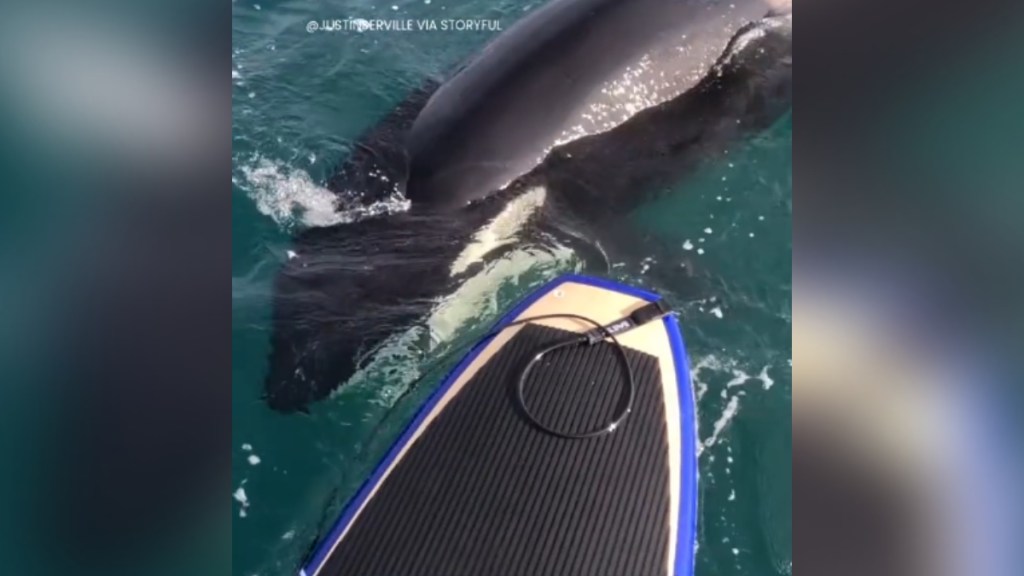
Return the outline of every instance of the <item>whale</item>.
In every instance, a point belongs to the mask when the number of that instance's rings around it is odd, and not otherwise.
[[[675,97],[699,84],[741,28],[766,16],[790,14],[792,0],[552,0],[529,13],[464,62],[443,82],[429,77],[355,142],[351,155],[328,180],[326,187],[336,195],[339,211],[396,198],[443,207],[461,206],[500,189],[539,164],[552,148],[579,138],[610,130],[638,112]]]
[[[638,112],[675,97],[696,85],[708,73],[738,29],[776,8],[762,0],[554,0],[499,37],[434,94],[414,121],[407,144],[411,161],[405,194],[411,201],[451,207],[466,204],[503,187],[540,163],[552,148],[575,139],[611,129]]]
[[[432,332],[481,270],[525,243],[590,251],[609,230],[622,230],[621,218],[700,165],[723,155],[730,147],[771,126],[792,107],[792,15],[764,2],[715,3],[702,0],[554,1],[502,35],[463,65],[448,82],[419,90],[380,123],[332,180],[341,206],[399,195],[410,202],[407,210],[299,232],[275,278],[269,362],[263,396],[270,409],[285,413],[305,411],[349,382],[391,338],[417,324],[429,327],[428,350],[443,336]],[[634,27],[660,20],[651,35],[615,35],[611,22],[627,23]],[[580,57],[602,37],[616,55]],[[638,85],[655,86],[667,77],[675,80],[674,88],[646,94]],[[552,91],[546,103],[529,100],[539,84]],[[589,87],[571,92],[562,89],[566,75]],[[664,54],[667,68],[658,71],[650,54]],[[607,110],[606,117],[587,125],[595,110]],[[632,90],[617,90],[625,76]],[[562,56],[539,59],[545,51]],[[696,51],[691,33],[701,40]],[[365,185],[362,198],[355,185]]]

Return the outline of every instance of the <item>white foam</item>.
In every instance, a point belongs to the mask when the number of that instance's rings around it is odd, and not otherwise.
[[[751,377],[742,370],[732,369],[733,378],[725,384],[727,389],[732,387],[741,385],[751,378]]]
[[[244,519],[247,515],[247,509],[251,506],[244,487],[240,486],[233,494],[233,498],[241,504],[241,508],[238,515]]]
[[[691,381],[695,384],[696,388],[695,396],[697,401],[699,402],[707,392],[708,388],[707,384],[694,378],[691,378]]]
[[[355,221],[365,217],[408,210],[409,202],[397,196],[368,206],[339,212],[335,194],[329,190],[316,184],[305,171],[289,167],[260,158],[254,165],[241,167],[242,171],[249,185],[249,193],[261,213],[271,218],[282,227],[289,228],[297,224],[309,227],[320,227]]]
[[[260,464],[261,460],[257,455],[253,454],[248,457],[248,461],[250,465],[255,466]]]
[[[690,368],[690,379],[696,388],[696,397],[698,401],[704,396],[708,389],[707,383],[701,380],[700,373],[705,370],[719,371],[731,369],[736,363],[730,360],[724,361],[720,360],[716,355],[711,354],[702,358],[694,365]]]
[[[260,212],[271,218],[280,225],[287,227],[297,223],[313,226],[325,226],[345,222],[343,216],[336,211],[336,200],[334,194],[328,190],[315,184],[306,172],[300,170],[290,171],[265,159],[261,159],[256,165],[242,168],[243,173],[251,186],[250,194]]]
[[[719,437],[739,411],[741,397],[745,395],[745,390],[740,390],[730,397],[728,390],[734,388],[742,386],[752,380],[760,380],[763,385],[763,389],[767,391],[774,385],[774,381],[768,374],[769,365],[764,366],[755,377],[737,367],[737,361],[732,359],[723,360],[714,355],[708,355],[697,362],[691,369],[691,379],[696,389],[696,396],[698,401],[705,395],[708,389],[708,384],[701,380],[701,373],[706,370],[716,372],[727,372],[731,374],[730,378],[720,390],[719,396],[727,402],[722,414],[714,424],[712,432],[710,436],[698,444],[697,450],[699,454],[717,443]],[[727,461],[732,462],[731,456],[727,456]]]
[[[704,440],[703,444],[698,446],[698,457],[706,449],[711,447],[716,444],[721,433],[722,433],[739,411],[739,396],[732,396],[725,408],[722,414],[716,421],[713,426],[713,430],[711,436]]]

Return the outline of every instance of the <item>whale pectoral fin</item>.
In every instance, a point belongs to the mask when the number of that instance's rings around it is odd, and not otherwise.
[[[582,271],[589,274],[609,275],[612,273],[613,263],[602,245],[597,241],[587,241],[581,238],[575,237],[570,238],[577,243],[570,246],[574,251],[582,264]]]
[[[445,260],[447,236],[429,224],[417,225],[412,218],[397,215],[389,218],[371,219],[328,227],[306,229],[298,234],[275,276],[270,346],[264,398],[270,408],[280,412],[299,412],[344,385],[369,362],[370,358],[396,330],[420,318],[430,307],[431,290],[443,285],[446,267],[437,265],[437,259]]]

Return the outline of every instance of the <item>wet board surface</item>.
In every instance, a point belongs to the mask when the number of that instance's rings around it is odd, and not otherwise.
[[[543,432],[526,419],[515,399],[515,382],[524,365],[542,348],[593,328],[581,320],[556,317],[509,328],[473,349],[435,393],[345,510],[302,573],[306,576],[608,575],[687,575],[692,573],[696,510],[696,471],[692,397],[683,345],[675,317],[669,316],[638,327],[619,336],[634,374],[635,396],[630,414],[612,433],[589,439],[566,439]],[[568,431],[585,431],[611,421],[624,400],[625,374],[615,345],[608,341],[592,346],[572,346],[549,354],[532,369],[523,391],[533,415],[547,426]],[[554,313],[577,313],[607,325],[656,299],[655,295],[595,278],[569,276],[553,281],[530,296],[497,324]]]

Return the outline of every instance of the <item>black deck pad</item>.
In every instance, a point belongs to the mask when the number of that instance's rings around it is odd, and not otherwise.
[[[528,324],[493,357],[425,430],[378,489],[324,565],[320,575],[343,576],[571,576],[640,576],[666,573],[670,518],[668,444],[659,366],[656,357],[627,349],[637,385],[633,410],[621,426],[610,434],[587,440],[565,440],[539,431],[520,415],[513,398],[513,382],[522,367],[544,344],[572,336],[570,332]],[[621,362],[610,343],[587,347],[575,347],[553,352],[533,369],[525,391],[528,404],[538,419],[558,429],[581,430],[594,428],[612,419],[622,397],[624,383]]]

